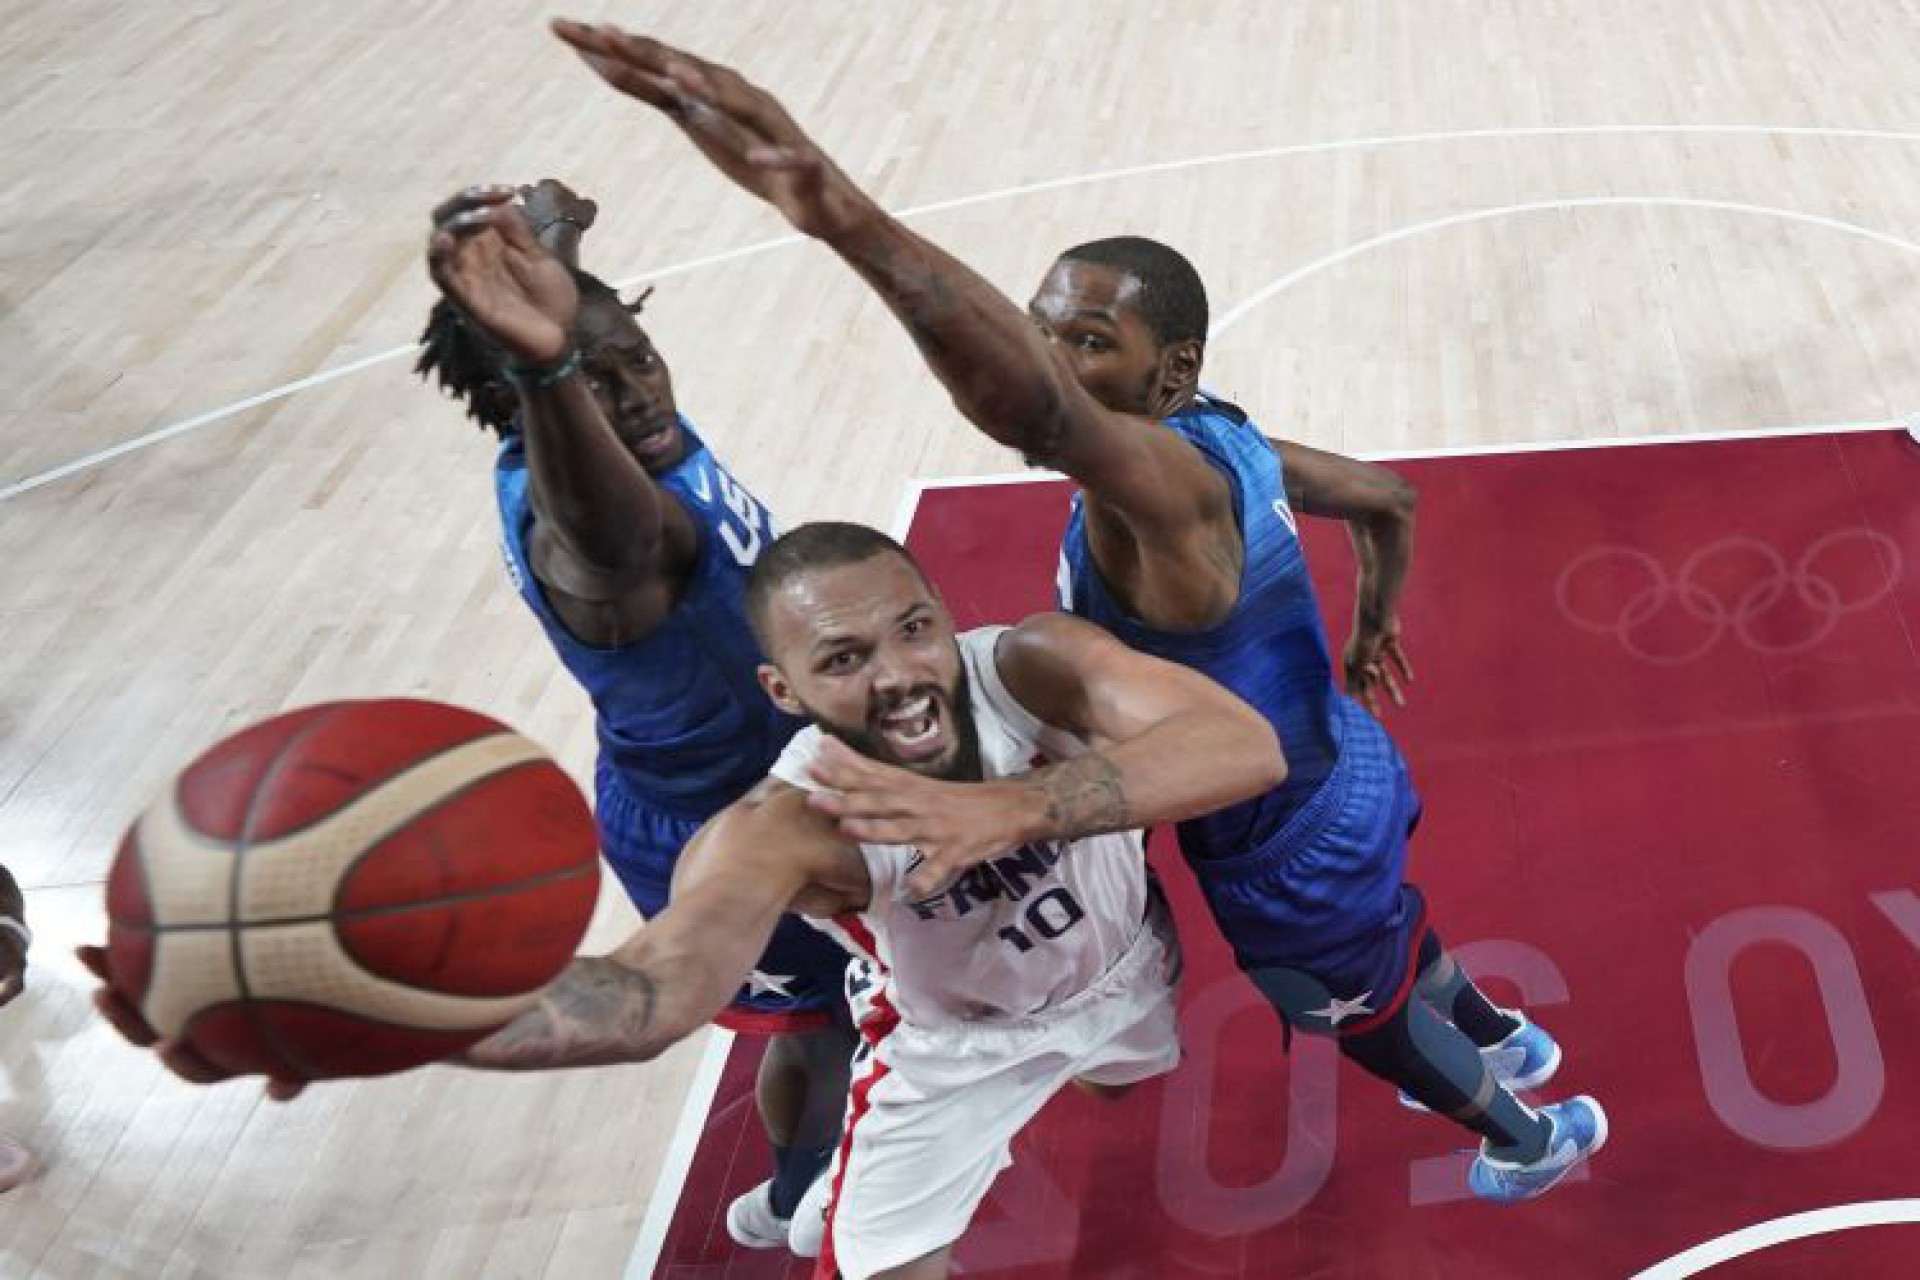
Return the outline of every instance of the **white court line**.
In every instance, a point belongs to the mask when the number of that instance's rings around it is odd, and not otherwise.
[[[1444,142],[1620,136],[1730,136],[1802,137],[1920,143],[1920,132],[1838,127],[1745,125],[1642,125],[1555,126],[1439,131],[1281,145],[1086,172],[902,208],[894,216],[910,218],[1049,191],[1203,167],[1285,157]],[[344,365],[327,369],[101,450],[0,488],[1,502],[78,472],[222,420],[239,413],[417,351],[417,343],[385,350]],[[640,282],[658,280],[799,243],[804,237],[789,234],[672,264],[616,282],[623,289]],[[1876,233],[1842,224],[1867,236]]]
[[[1813,1210],[1763,1222],[1705,1242],[1637,1274],[1632,1280],[1683,1280],[1720,1263],[1799,1239],[1856,1228],[1920,1222],[1920,1199],[1902,1199],[1848,1204]]]
[[[625,1280],[652,1280],[665,1239],[715,1097],[722,1074],[736,1036],[730,1029],[712,1026],[654,1188],[634,1249],[623,1275]]]
[[[1501,442],[1404,450],[1370,451],[1349,455],[1371,462],[1392,462],[1431,459],[1633,447],[1674,445],[1872,432],[1908,427],[1913,418],[1686,433],[1670,433],[1618,437],[1570,438],[1530,442]],[[969,488],[1069,480],[1064,474],[1040,468],[1028,471],[910,480],[894,525],[894,537],[903,539],[921,497],[928,491],[949,488]]]
[[[1605,207],[1667,207],[1764,216],[1854,235],[1909,253],[1920,254],[1920,244],[1850,222],[1791,209],[1738,202],[1660,195],[1630,195],[1622,196],[1562,198],[1480,209],[1420,222],[1359,241],[1310,262],[1274,280],[1231,310],[1209,331],[1210,340],[1223,333],[1248,314],[1302,280],[1346,260],[1391,243],[1444,229],[1529,213]]]

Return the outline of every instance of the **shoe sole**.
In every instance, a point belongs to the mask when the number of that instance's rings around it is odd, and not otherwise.
[[[750,1233],[738,1228],[730,1219],[726,1224],[727,1235],[737,1244],[745,1248],[756,1249],[786,1248],[789,1243],[785,1234],[775,1237],[765,1237]]]

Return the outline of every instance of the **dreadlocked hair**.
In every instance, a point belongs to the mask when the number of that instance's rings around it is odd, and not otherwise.
[[[467,417],[503,438],[517,431],[518,395],[502,374],[507,354],[453,302],[443,295],[434,302],[419,340],[420,353],[413,370],[421,379],[431,378],[443,392],[463,402]],[[607,300],[633,315],[639,315],[654,291],[650,286],[631,302],[621,299],[617,291],[598,277],[576,267],[569,267],[583,304],[590,300]]]

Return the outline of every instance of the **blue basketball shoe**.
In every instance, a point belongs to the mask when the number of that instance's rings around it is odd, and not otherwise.
[[[1534,1161],[1525,1163],[1502,1161],[1489,1155],[1484,1144],[1468,1171],[1469,1189],[1480,1198],[1498,1203],[1514,1203],[1533,1198],[1549,1190],[1602,1147],[1608,1136],[1608,1122],[1603,1110],[1594,1098],[1582,1095],[1539,1110],[1553,1124],[1546,1154]]]
[[[1545,1031],[1516,1010],[1501,1010],[1519,1023],[1518,1028],[1496,1044],[1480,1049],[1481,1056],[1496,1081],[1511,1092],[1521,1092],[1538,1088],[1552,1079],[1562,1061],[1562,1052],[1556,1041]],[[1399,1095],[1400,1104],[1410,1109],[1425,1111],[1426,1107],[1403,1091]]]

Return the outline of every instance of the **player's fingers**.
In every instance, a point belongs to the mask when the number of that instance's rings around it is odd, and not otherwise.
[[[902,773],[861,754],[837,739],[825,737],[810,767],[810,775],[825,785],[846,789],[859,786],[883,784]]]
[[[712,100],[730,116],[747,124],[763,137],[803,141],[804,136],[779,100],[772,94],[733,68],[707,62],[692,55],[682,55],[684,62],[694,67],[711,87]]]
[[[446,274],[457,245],[456,238],[446,231],[436,229],[429,237],[427,248],[427,258],[429,273],[436,283],[445,288],[447,283]]]
[[[762,138],[752,127],[731,116],[724,109],[683,89],[680,110],[676,117],[677,122],[696,144],[711,157],[733,164],[747,164],[750,153],[761,144]]]
[[[677,120],[684,116],[687,106],[683,93],[672,81],[663,75],[642,71],[590,53],[582,53],[581,57],[608,85],[657,109]]]
[[[682,107],[679,91],[666,76],[666,47],[644,37],[631,36],[612,27],[557,20],[552,25],[553,34],[572,47],[592,71],[612,87],[677,117]]]
[[[132,1005],[110,988],[102,988],[95,991],[92,998],[95,1009],[122,1037],[138,1047],[150,1047],[159,1039],[158,1035]]]
[[[188,1044],[176,1041],[163,1041],[155,1045],[155,1050],[163,1063],[173,1074],[192,1083],[201,1084],[217,1083],[230,1078],[233,1074],[213,1064]]]
[[[668,61],[679,51],[654,38],[627,31],[610,23],[587,23],[566,19],[557,19],[550,25],[555,35],[580,51],[594,54],[624,66],[656,75],[665,75]]]
[[[464,211],[493,204],[497,204],[514,199],[517,190],[512,186],[500,184],[471,186],[435,206],[430,219],[436,226]]]
[[[852,789],[835,789],[810,792],[807,797],[808,807],[839,820],[876,820],[906,817],[906,812],[887,795]]]
[[[444,226],[430,235],[427,252],[427,263],[430,276],[443,292],[464,297],[471,288],[477,267],[482,267],[494,256],[484,252],[485,242],[476,244],[472,227],[455,230]],[[484,268],[477,273],[484,275]]]
[[[306,1082],[290,1079],[270,1078],[266,1087],[266,1095],[271,1101],[283,1103],[291,1101],[299,1096],[306,1086]]]
[[[1390,667],[1383,662],[1377,665],[1377,674],[1380,685],[1385,689],[1388,696],[1396,707],[1403,708],[1407,705],[1405,696]]]
[[[1386,650],[1386,656],[1398,670],[1402,678],[1408,683],[1414,682],[1414,674],[1401,642],[1397,638],[1389,641]]]
[[[107,951],[104,947],[92,945],[82,945],[75,948],[75,955],[84,968],[104,983],[111,985],[113,980]]]
[[[952,876],[943,865],[923,861],[905,878],[909,893],[916,899],[926,898],[938,893],[950,883]]]
[[[913,810],[889,792],[855,788],[839,788],[832,790],[811,792],[806,799],[809,807],[838,819],[863,820],[905,819],[913,816]]]
[[[507,203],[490,210],[489,223],[497,230],[508,245],[521,252],[534,253],[543,252],[527,218],[523,207],[516,203]]]
[[[967,867],[967,863],[943,850],[922,850],[922,857],[906,877],[907,888],[918,897],[932,896],[950,885]]]
[[[938,893],[953,883],[964,873],[985,861],[989,855],[986,851],[971,852],[964,846],[929,848],[923,844],[918,846],[923,856],[921,861],[907,876],[908,889],[920,898]]]

